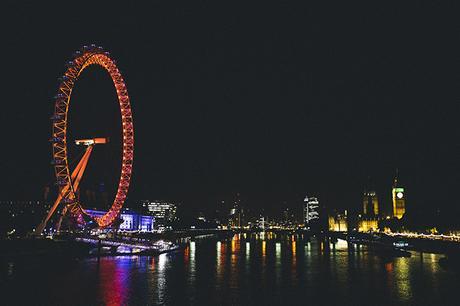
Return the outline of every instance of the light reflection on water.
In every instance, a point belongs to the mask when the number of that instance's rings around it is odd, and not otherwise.
[[[276,242],[276,244],[275,248],[276,248],[275,252],[276,260],[275,265],[276,283],[278,287],[281,283],[281,244],[280,242]]]
[[[411,280],[409,277],[410,269],[408,260],[397,259],[395,262],[395,269],[393,269],[394,277],[396,284],[396,289],[399,295],[403,301],[409,301],[412,295]]]
[[[127,277],[125,268],[125,264],[121,260],[117,262],[115,261],[108,262],[104,260],[100,265],[100,272],[101,280],[99,283],[99,291],[101,294],[102,299],[106,305],[121,305],[124,301],[126,284],[124,283]],[[108,279],[109,275],[114,278],[110,281]]]
[[[195,254],[196,250],[195,241],[191,241],[189,247],[190,250],[189,254],[190,272],[194,277],[195,274]],[[163,254],[161,255],[165,255],[167,254]]]
[[[46,271],[48,277],[42,278],[41,265],[30,273],[30,263],[7,263],[2,265],[1,276],[8,281],[0,284],[9,291],[34,285],[38,295],[36,299],[42,304],[77,305],[114,305],[193,304],[198,305],[211,304],[247,304],[274,305],[297,304],[312,300],[312,304],[341,305],[449,305],[449,301],[457,298],[455,293],[459,283],[458,275],[440,268],[438,261],[441,255],[415,253],[409,258],[382,258],[364,246],[348,245],[347,241],[306,240],[299,236],[264,235],[252,236],[237,235],[230,239],[218,241],[208,240],[191,242],[178,252],[152,257],[109,257],[97,259],[87,259],[71,264],[55,262],[56,271]],[[68,288],[84,293],[68,299]],[[32,304],[25,300],[16,304]],[[28,299],[23,295],[18,298]]]
[[[14,268],[14,264],[13,262],[9,262],[8,265],[8,271],[7,269],[8,276],[14,275],[13,274]]]
[[[240,236],[239,234],[235,234],[231,240],[231,245],[230,266],[230,270],[229,285],[231,289],[236,289],[239,287],[239,283],[238,279],[239,275],[239,268],[238,261],[241,255],[240,252]]]
[[[251,249],[250,246],[250,242],[246,242],[246,260],[249,261],[250,253]]]

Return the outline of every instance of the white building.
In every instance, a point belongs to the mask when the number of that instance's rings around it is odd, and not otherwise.
[[[163,228],[167,226],[176,219],[176,215],[177,207],[175,204],[163,201],[155,201],[145,200],[141,202],[143,207],[147,212],[148,214],[153,216],[155,221],[155,228],[163,227]]]
[[[308,227],[314,222],[320,221],[319,220],[319,202],[317,198],[315,197],[310,197],[306,196],[304,200],[303,211],[304,222],[306,227]]]

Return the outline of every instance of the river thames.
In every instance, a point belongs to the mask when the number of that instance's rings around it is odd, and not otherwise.
[[[349,245],[343,240],[333,243],[313,239],[307,240],[299,236],[261,237],[246,239],[237,234],[232,240],[199,240],[188,243],[183,250],[151,257],[126,256],[78,259],[57,259],[49,260],[34,258],[11,261],[2,261],[0,274],[1,280],[2,305],[301,305],[458,305],[458,289],[460,285],[460,276],[454,272],[444,270],[438,262],[442,255],[413,252],[411,257],[395,258],[384,256],[364,246]]]

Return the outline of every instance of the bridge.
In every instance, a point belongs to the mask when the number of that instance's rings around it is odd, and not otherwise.
[[[158,240],[154,242],[147,241],[143,240],[139,241],[140,240],[135,241],[130,239],[122,238],[112,238],[108,239],[106,238],[100,239],[92,237],[79,237],[74,240],[80,242],[81,242],[93,245],[97,248],[97,255],[103,254],[102,250],[104,246],[110,250],[110,252],[105,252],[105,254],[109,253],[110,255],[123,254],[143,254],[154,255],[175,250],[179,248],[179,246],[170,242],[162,240]]]

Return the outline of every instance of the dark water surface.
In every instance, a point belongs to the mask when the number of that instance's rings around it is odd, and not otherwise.
[[[364,247],[348,246],[343,239],[334,244],[314,240],[310,242],[299,237],[287,236],[276,239],[254,239],[247,241],[236,235],[232,240],[223,241],[207,240],[192,242],[182,251],[153,257],[113,257],[81,259],[38,260],[33,258],[15,261],[2,261],[0,267],[0,291],[2,298],[0,305],[227,305],[454,305],[460,305],[460,275],[445,270],[437,263],[441,255],[414,252],[410,258],[388,258]]]

